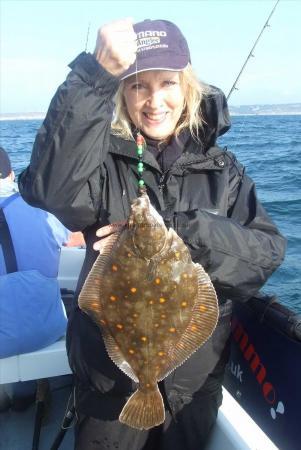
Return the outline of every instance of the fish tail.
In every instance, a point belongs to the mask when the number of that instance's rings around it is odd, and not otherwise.
[[[165,413],[163,401],[161,394],[157,386],[155,390],[147,391],[146,392],[139,389],[130,397],[120,413],[119,421],[131,427],[139,429],[149,429],[164,422],[165,418]]]

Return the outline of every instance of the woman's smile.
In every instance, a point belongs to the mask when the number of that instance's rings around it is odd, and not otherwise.
[[[143,112],[143,114],[148,122],[155,125],[157,124],[161,124],[165,119],[168,113],[167,112],[159,113],[151,113]]]
[[[140,73],[137,77],[133,76],[125,81],[124,95],[125,105],[131,120],[136,127],[149,137],[158,140],[164,140],[173,134],[184,108],[184,95],[180,80],[179,72],[155,70]]]

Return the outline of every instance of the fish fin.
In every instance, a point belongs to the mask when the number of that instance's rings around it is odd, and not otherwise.
[[[79,296],[78,303],[79,307],[89,315],[90,315],[97,324],[101,326],[100,320],[102,311],[101,302],[100,303],[102,278],[104,271],[110,262],[112,250],[115,244],[118,240],[122,231],[121,229],[119,232],[114,233],[106,239],[102,253],[98,256],[91,269],[86,279]],[[95,303],[97,303],[97,309],[95,304]]]
[[[197,272],[198,284],[198,294],[193,309],[191,318],[182,336],[176,344],[168,353],[168,358],[170,362],[158,376],[158,382],[165,378],[168,374],[190,357],[197,349],[207,341],[212,334],[216,326],[218,319],[218,303],[216,293],[209,276],[200,264],[195,264]]]
[[[79,307],[88,314],[101,329],[105,345],[108,353],[113,362],[127,375],[136,382],[138,383],[138,379],[131,367],[125,360],[119,349],[118,344],[108,331],[106,324],[105,316],[102,310],[101,297],[101,289],[102,281],[105,269],[111,264],[112,255],[112,250],[115,244],[119,239],[123,229],[107,237],[101,253],[97,258],[89,273],[79,296]]]
[[[145,429],[146,430],[159,425],[165,421],[165,411],[162,396],[157,385],[155,390],[147,391],[146,392],[139,389],[132,394],[123,408],[119,417],[119,421],[131,427],[141,430]]]
[[[121,370],[134,381],[138,383],[139,381],[137,377],[129,363],[125,359],[122,354],[116,341],[109,333],[105,327],[103,327],[102,332],[105,345],[107,351],[109,356],[112,360],[118,367]]]

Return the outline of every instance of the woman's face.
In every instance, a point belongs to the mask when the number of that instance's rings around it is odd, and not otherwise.
[[[134,125],[150,138],[158,140],[164,140],[173,134],[182,113],[184,105],[184,93],[180,84],[180,77],[179,72],[155,70],[139,73],[131,77],[125,80],[124,95],[125,102],[128,113]]]

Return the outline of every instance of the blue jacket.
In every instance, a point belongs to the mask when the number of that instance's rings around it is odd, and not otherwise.
[[[59,286],[57,278],[61,247],[68,237],[69,231],[53,216],[45,211],[29,206],[18,193],[4,197],[0,197],[0,208],[3,208],[4,215],[11,235],[17,263],[17,272],[7,273],[2,246],[0,248],[0,358],[37,350],[54,342],[65,333],[67,321],[61,299]]]

